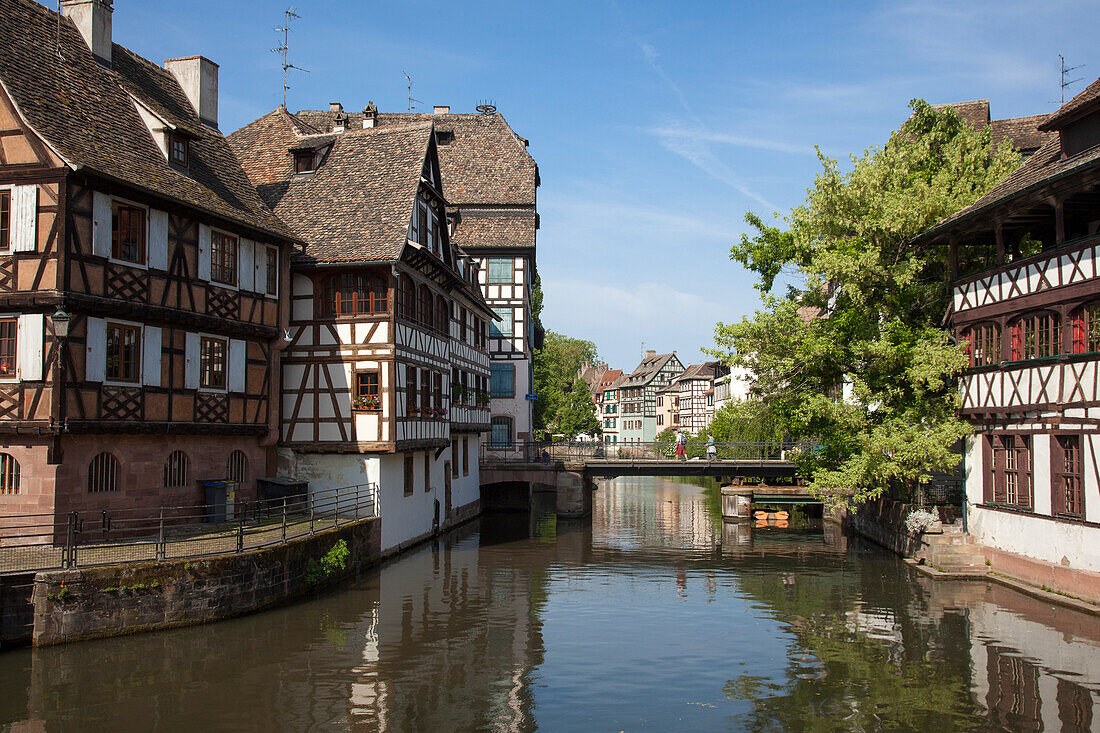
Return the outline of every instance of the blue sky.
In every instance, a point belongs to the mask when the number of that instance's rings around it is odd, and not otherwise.
[[[404,70],[411,74],[420,111],[442,103],[464,113],[491,99],[529,146],[540,166],[538,262],[545,293],[544,323],[551,329],[593,340],[612,366],[632,370],[643,347],[677,351],[685,363],[701,359],[700,347],[713,345],[713,324],[751,314],[759,304],[752,277],[728,259],[729,246],[745,231],[744,212],[785,212],[801,201],[818,168],[813,145],[838,158],[880,143],[907,117],[907,101],[920,96],[934,103],[990,98],[994,118],[1053,111],[1058,95],[1058,53],[1071,65],[1086,64],[1072,93],[1100,75],[1094,30],[1100,26],[1100,4],[1093,2],[940,1],[890,2],[713,2],[633,3],[622,0],[549,3],[461,2],[299,2],[291,36],[291,60],[311,73],[292,73],[289,108],[324,108],[332,100],[356,111],[373,99],[382,111],[402,111],[408,106]],[[281,73],[275,53],[285,2],[115,0],[114,39],[154,60],[200,53],[220,63],[221,127],[227,133],[274,108],[281,100]]]

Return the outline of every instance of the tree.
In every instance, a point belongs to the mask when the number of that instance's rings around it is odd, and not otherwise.
[[[534,387],[538,398],[534,406],[535,432],[541,436],[563,434],[570,439],[581,433],[600,434],[600,424],[595,414],[587,384],[577,376],[582,364],[595,362],[599,358],[594,342],[572,338],[553,331],[547,331],[542,349],[536,350],[534,357]]]
[[[958,417],[954,378],[966,364],[965,354],[939,326],[949,304],[949,252],[914,239],[921,231],[979,198],[1018,164],[1020,156],[1006,143],[993,146],[989,126],[977,131],[950,109],[938,110],[915,99],[911,118],[882,146],[851,157],[852,169],[843,174],[836,161],[817,152],[823,168],[803,203],[785,219],[786,229],[768,226],[754,213],[745,218],[758,234],[731,247],[731,258],[757,273],[765,305],[753,318],[716,326],[717,354],[734,366],[747,367],[754,376],[753,388],[771,419],[791,438],[817,440],[822,447],[802,460],[812,491],[836,503],[854,503],[878,497],[889,485],[900,485],[912,494],[937,471],[950,470],[960,461],[953,448],[970,430]],[[777,277],[784,271],[799,275],[805,284],[778,296],[772,293]],[[760,406],[743,402],[733,409],[744,419]]]

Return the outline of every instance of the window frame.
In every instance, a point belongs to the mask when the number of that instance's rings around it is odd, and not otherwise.
[[[384,276],[363,271],[345,271],[328,276],[322,281],[320,290],[322,302],[320,312],[331,318],[354,318],[360,316],[372,316],[387,315],[389,311],[388,282]],[[337,300],[336,295],[349,291],[351,296]],[[342,310],[345,302],[352,304],[349,310]]]
[[[486,260],[486,284],[491,285],[513,285],[515,276],[515,265],[514,258],[508,257],[488,257]],[[507,279],[494,279],[493,268],[495,262],[498,266],[498,271],[496,278],[502,277],[499,271],[502,267],[501,263],[507,263]]]
[[[111,249],[109,259],[110,261],[136,267],[144,268],[148,267],[148,243],[149,211],[148,207],[125,199],[111,198]],[[119,240],[120,210],[124,210],[140,214],[141,223],[137,230],[140,234],[139,251],[135,260],[122,256]]]
[[[418,383],[418,368],[410,365],[406,365],[405,395],[406,411],[406,417],[412,417],[414,412],[418,412],[420,407],[418,403],[419,396]]]
[[[18,380],[18,329],[18,316],[12,315],[0,316],[0,381]],[[4,357],[4,345],[10,341],[11,354],[9,359]],[[10,324],[11,336],[7,337],[3,336],[4,327]],[[10,371],[6,371],[2,368],[5,363],[9,364]]]
[[[317,157],[316,150],[311,151],[293,151],[294,161],[293,167],[295,175],[301,174],[314,173],[317,169],[316,161]],[[303,162],[307,162],[308,168],[302,166]]]
[[[514,398],[516,395],[515,382],[516,369],[514,364],[500,362],[490,363],[490,398]],[[498,373],[502,374],[507,373],[510,377],[510,390],[506,392],[502,390],[497,389],[496,382],[493,377]]]
[[[280,277],[279,268],[279,247],[265,244],[265,273],[264,294],[268,296],[278,297],[278,286]]]
[[[1076,355],[1100,352],[1100,301],[1094,301],[1081,305],[1073,310],[1070,316],[1071,334],[1071,340],[1070,353]]]
[[[11,251],[12,207],[12,188],[0,188],[0,252],[7,253]]]
[[[120,460],[109,451],[102,451],[94,456],[88,465],[87,493],[113,493],[119,490],[118,481],[120,472]]]
[[[1057,357],[1063,353],[1061,317],[1056,311],[1040,310],[1027,313],[1015,319],[1010,323],[1011,343],[1010,353],[1011,361],[1024,361]],[[1040,353],[1041,347],[1045,344],[1050,353]],[[1045,328],[1043,324],[1044,319],[1049,319],[1050,323]],[[1029,348],[1029,341],[1033,342],[1033,347]]]
[[[240,484],[244,484],[247,480],[249,465],[248,457],[246,453],[240,449],[236,449],[229,454],[226,459],[226,468],[225,475],[227,481],[234,481]],[[238,462],[240,465],[240,477],[234,477],[231,470]],[[234,460],[239,457],[239,461]]]
[[[514,334],[514,308],[511,306],[493,307],[492,310],[501,320],[499,323],[495,320],[490,320],[490,337],[497,338],[512,338]],[[507,316],[505,319],[503,311],[507,311]],[[507,331],[502,329],[506,325]]]
[[[514,420],[509,416],[494,416],[491,420],[491,427],[489,437],[491,447],[498,448],[505,448],[510,446],[513,442],[513,438]],[[507,440],[503,443],[496,441],[496,429],[498,425],[507,427]]]
[[[169,489],[174,488],[186,488],[190,486],[190,459],[187,453],[180,449],[173,451],[166,457],[164,467],[164,483],[163,488]],[[176,483],[169,483],[173,478]]]
[[[970,367],[992,366],[1001,363],[1002,339],[1001,327],[995,322],[987,321],[972,325],[966,332],[966,348]]]
[[[352,396],[353,410],[366,411],[378,411],[382,410],[381,395],[381,370],[356,370],[355,375],[355,390]],[[367,398],[374,397],[376,403],[375,407],[363,406],[356,406],[357,401],[369,399]],[[373,385],[369,382],[373,377]]]
[[[996,434],[986,436],[988,463],[985,473],[985,481],[989,483],[990,488],[986,496],[987,503],[1019,510],[1034,511],[1034,457],[1032,435]]]
[[[1052,433],[1051,438],[1051,509],[1054,516],[1076,519],[1084,519],[1086,515],[1083,452],[1085,441],[1080,433]],[[1067,444],[1073,449],[1067,452]]]
[[[412,453],[404,453],[404,472],[403,497],[409,497],[414,495],[414,459]]]
[[[198,389],[209,392],[228,393],[228,379],[229,339],[199,334],[199,382]],[[213,376],[217,372],[212,361],[208,370],[206,351],[208,345],[221,344],[222,352],[221,362],[222,366],[221,372],[223,384],[219,386],[212,384],[208,384],[208,376]]]
[[[220,286],[236,289],[240,281],[240,258],[240,238],[233,234],[215,229],[210,229],[210,281]],[[220,279],[229,274],[228,254],[231,250],[232,256],[231,271],[232,279]],[[216,242],[223,244],[232,243],[232,248],[215,247]],[[219,259],[214,258],[216,250],[221,255]]]
[[[184,136],[171,131],[168,135],[167,145],[169,162],[186,168],[189,164],[189,140]],[[177,155],[177,143],[182,151],[182,155]]]
[[[142,378],[143,342],[143,326],[137,323],[122,321],[105,321],[104,346],[105,361],[104,370],[104,383],[125,386],[140,386]],[[135,333],[135,342],[136,352],[133,364],[133,378],[122,375],[121,371],[115,376],[111,376],[112,354],[111,334],[113,329],[118,329],[121,338],[123,333]],[[120,371],[124,362],[124,353],[117,354]]]

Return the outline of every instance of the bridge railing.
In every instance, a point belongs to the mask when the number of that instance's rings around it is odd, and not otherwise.
[[[691,460],[784,461],[793,460],[799,454],[813,449],[812,444],[788,442],[716,442],[711,453],[706,444],[690,443],[685,446],[685,454],[678,457],[675,442],[629,442],[608,444],[592,441],[553,442],[547,441],[518,441],[505,443],[483,442],[481,449],[481,461],[488,463],[519,463],[532,464],[556,461],[578,462],[595,461]]]

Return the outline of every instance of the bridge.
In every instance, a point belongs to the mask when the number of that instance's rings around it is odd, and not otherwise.
[[[736,492],[743,496],[773,497],[776,503],[809,503],[818,501],[797,484],[797,456],[813,449],[813,445],[797,443],[715,443],[713,453],[708,457],[706,445],[689,444],[683,457],[677,457],[675,444],[666,442],[607,444],[592,442],[520,442],[504,444],[487,443],[482,446],[480,465],[483,505],[517,510],[526,497],[523,491],[544,487],[558,492],[558,514],[570,516],[587,514],[591,507],[591,493],[596,488],[593,479],[626,476],[692,477],[705,476],[734,483],[756,482],[763,485]],[[768,486],[769,481],[781,481],[788,485]]]

